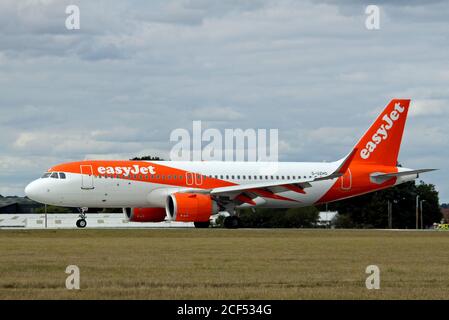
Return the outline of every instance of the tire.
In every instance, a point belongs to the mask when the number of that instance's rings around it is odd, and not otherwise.
[[[210,225],[210,221],[206,221],[208,222],[194,222],[195,228],[208,228]]]
[[[223,224],[225,228],[231,229],[235,229],[239,228],[240,224],[240,219],[236,216],[229,216],[224,219],[224,223]]]
[[[87,224],[87,221],[84,219],[79,219],[76,224],[78,228],[85,228]]]

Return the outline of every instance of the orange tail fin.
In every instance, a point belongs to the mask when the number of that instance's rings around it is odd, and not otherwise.
[[[406,120],[410,103],[410,99],[393,99],[360,140],[355,147],[359,150],[352,161],[356,163],[385,165],[386,166],[396,166]]]

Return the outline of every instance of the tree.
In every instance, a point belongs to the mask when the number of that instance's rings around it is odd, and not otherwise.
[[[425,184],[422,180],[420,183],[410,182],[399,185],[395,187],[329,204],[329,208],[339,212],[339,216],[335,221],[337,226],[344,227],[371,228],[384,228],[388,227],[388,201],[392,202],[393,228],[415,228],[416,224],[416,196],[419,195],[421,200],[425,200],[423,203],[423,213],[424,226],[430,226],[435,222],[441,221],[441,213],[439,207],[438,193],[433,184]]]
[[[319,211],[314,207],[306,207],[304,208],[278,209],[256,208],[254,211],[247,209],[239,211],[242,224],[242,227],[253,228],[302,228],[313,227],[319,218]]]
[[[337,228],[344,228],[346,229],[355,228],[355,227],[354,223],[349,215],[345,214],[339,214],[335,216],[332,222],[333,225]]]
[[[47,212],[50,213],[72,213],[75,211],[72,209],[63,207],[53,206],[49,205],[48,207],[47,205]],[[38,213],[45,213],[45,207],[39,207],[41,208],[37,208],[35,212]]]
[[[421,180],[420,183],[417,187],[417,192],[420,196],[420,200],[425,200],[422,205],[424,226],[429,226],[436,222],[436,224],[440,222],[442,218],[442,214],[440,209],[439,202],[438,192],[433,184],[426,184]]]

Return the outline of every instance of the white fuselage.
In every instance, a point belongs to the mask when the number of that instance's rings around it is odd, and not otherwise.
[[[27,195],[40,202],[52,205],[72,207],[96,207],[105,208],[128,207],[163,207],[168,194],[184,190],[203,190],[206,179],[214,179],[239,185],[246,185],[263,182],[272,182],[287,183],[300,177],[305,180],[327,175],[333,171],[338,166],[339,162],[326,163],[290,162],[279,163],[247,162],[150,162],[154,165],[160,165],[185,171],[185,177],[177,183],[167,185],[169,173],[164,180],[153,181],[149,175],[138,181],[120,178],[101,177],[95,174],[91,176],[79,173],[64,172],[67,179],[41,178],[31,183],[26,190]],[[277,194],[296,201],[287,201],[262,197],[256,201],[259,207],[295,207],[306,206],[316,203],[335,183],[337,179],[313,182],[304,194],[286,190]],[[350,186],[351,181],[346,181],[346,187]],[[89,181],[86,189],[86,181]]]

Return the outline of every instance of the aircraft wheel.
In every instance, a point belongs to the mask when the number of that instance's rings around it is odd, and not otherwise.
[[[210,221],[206,221],[208,222],[194,222],[195,228],[208,228],[210,224]]]
[[[79,219],[78,221],[77,219],[76,226],[79,228],[85,228],[87,224],[87,221],[84,219]]]
[[[230,229],[235,229],[239,228],[240,224],[240,218],[236,216],[229,216],[224,219],[224,227]]]

